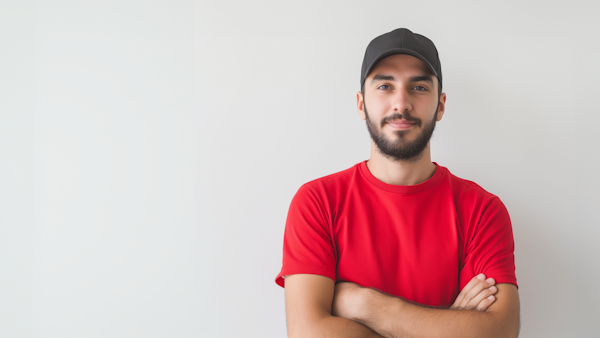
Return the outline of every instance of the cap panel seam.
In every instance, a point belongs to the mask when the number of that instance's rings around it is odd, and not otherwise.
[[[401,48],[404,48],[404,35],[406,31],[407,30],[403,30],[402,32],[401,43]]]

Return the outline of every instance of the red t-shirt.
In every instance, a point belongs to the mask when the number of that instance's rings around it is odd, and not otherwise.
[[[284,276],[294,274],[316,274],[328,277],[337,282],[350,281],[365,287],[373,287],[389,294],[430,306],[451,306],[462,288],[476,275],[482,273],[495,279],[497,283],[511,283],[516,285],[513,232],[508,212],[500,199],[474,183],[454,176],[444,167],[437,165],[434,175],[423,183],[410,186],[389,185],[380,181],[372,175],[364,161],[346,170],[311,181],[301,186],[291,202],[285,227],[283,251],[283,266],[276,279],[277,284],[284,287]]]

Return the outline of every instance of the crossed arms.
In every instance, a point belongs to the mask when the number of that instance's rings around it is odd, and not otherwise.
[[[486,281],[481,281],[474,277],[460,293],[455,303],[448,309],[430,308],[410,303],[402,299],[386,295],[376,290],[345,282],[336,285],[332,279],[320,275],[299,274],[285,276],[285,292],[288,333],[289,338],[304,337],[388,337],[392,338],[435,337],[517,337],[519,329],[519,299],[516,287],[511,284],[498,284],[492,290],[484,287]],[[492,299],[487,298],[491,292],[496,297]]]

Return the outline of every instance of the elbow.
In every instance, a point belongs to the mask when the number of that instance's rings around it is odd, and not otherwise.
[[[513,316],[508,329],[508,333],[507,337],[512,338],[518,338],[520,331],[521,326],[520,315],[520,311],[519,311]]]
[[[330,314],[310,318],[306,318],[300,322],[295,322],[295,325],[288,325],[288,338],[315,338],[327,336],[327,334],[324,330],[326,326],[327,318],[332,317]]]
[[[503,320],[499,322],[499,330],[495,331],[499,334],[493,336],[500,338],[518,338],[520,331],[520,317],[512,318]]]
[[[511,326],[513,325],[506,325],[496,329],[491,332],[488,329],[486,334],[482,332],[484,336],[492,337],[497,338],[518,338],[519,332],[519,328],[517,327],[516,329]]]
[[[518,338],[520,331],[520,316],[519,312],[507,313],[492,313],[492,317],[489,317],[489,320],[486,331],[485,333],[481,332],[484,336],[492,337],[497,338]]]
[[[520,319],[515,326],[510,332],[510,335],[507,337],[514,338],[518,338],[520,331]]]
[[[512,330],[507,334],[503,337],[510,338],[518,338],[519,333],[519,329],[515,329],[517,330]]]

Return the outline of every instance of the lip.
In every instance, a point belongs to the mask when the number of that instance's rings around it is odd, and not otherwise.
[[[388,122],[386,123],[391,127],[395,129],[408,129],[414,125],[416,123],[409,122],[405,120],[398,120],[394,121]]]

